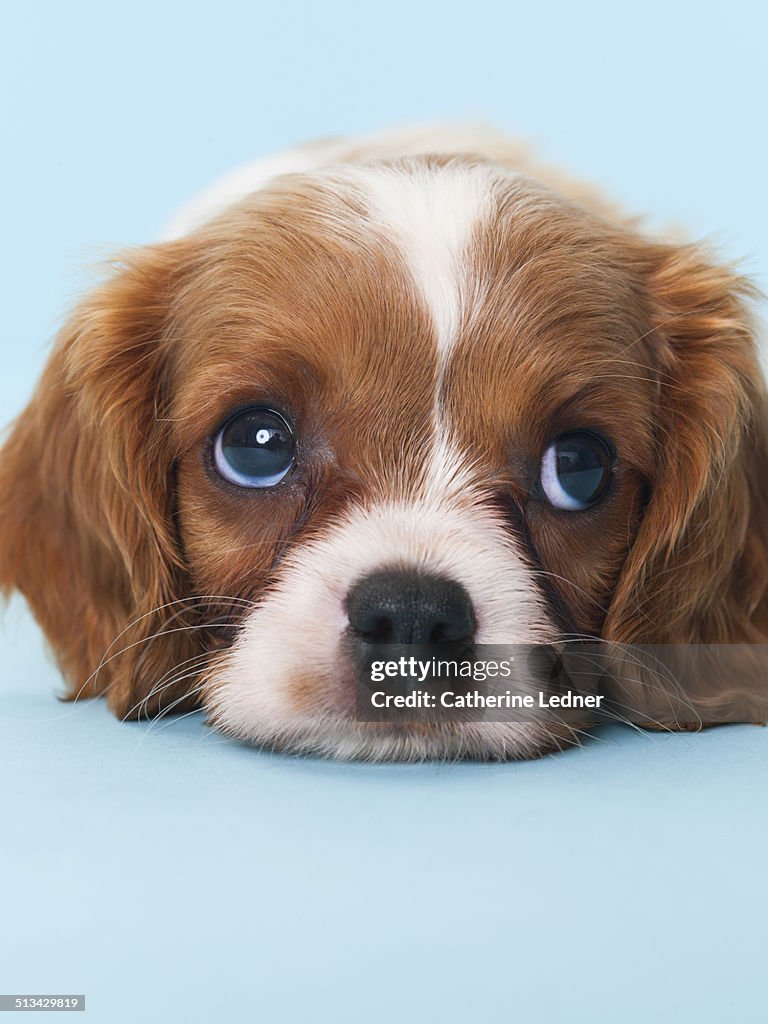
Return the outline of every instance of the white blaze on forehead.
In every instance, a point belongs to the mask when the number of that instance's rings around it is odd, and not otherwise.
[[[469,288],[468,246],[477,227],[490,217],[494,200],[494,188],[500,175],[494,167],[460,161],[443,165],[430,165],[421,161],[404,161],[398,164],[351,168],[348,175],[362,189],[370,219],[400,251],[433,321],[441,361],[445,360],[454,342]]]
[[[367,163],[423,154],[483,154],[508,166],[525,165],[527,161],[523,148],[486,126],[476,125],[438,124],[406,127],[353,138],[321,139],[244,164],[223,175],[184,206],[167,226],[161,237],[165,240],[179,237],[200,226],[229,206],[251,193],[263,189],[281,175],[311,172],[343,165]]]

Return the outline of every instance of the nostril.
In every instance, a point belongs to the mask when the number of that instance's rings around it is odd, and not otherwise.
[[[359,635],[367,641],[373,643],[388,643],[393,641],[395,631],[393,622],[389,617],[383,616],[375,616],[354,628]]]
[[[474,632],[474,620],[468,617],[462,616],[458,621],[437,623],[433,628],[429,637],[429,642],[437,644],[444,643],[454,643],[469,640]]]
[[[411,570],[384,570],[359,580],[350,590],[347,601],[347,611],[352,633],[366,645],[389,643],[442,644],[467,642],[473,637],[476,626],[471,600],[463,586],[456,581]]]

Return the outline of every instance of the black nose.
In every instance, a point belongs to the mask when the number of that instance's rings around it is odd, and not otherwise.
[[[454,580],[407,570],[386,570],[367,576],[355,584],[349,592],[347,603],[348,618],[355,637],[369,645],[386,643],[403,644],[431,644],[468,642],[474,634],[475,622],[471,600],[463,586]]]

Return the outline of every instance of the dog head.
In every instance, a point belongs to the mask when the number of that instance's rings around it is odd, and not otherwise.
[[[390,729],[356,721],[353,696],[358,651],[386,642],[548,643],[566,637],[598,637],[612,644],[757,642],[766,635],[768,448],[765,399],[747,311],[748,283],[692,246],[657,243],[524,177],[470,157],[416,157],[282,177],[184,237],[128,253],[78,308],[60,337],[33,401],[16,423],[0,460],[0,580],[26,595],[75,693],[104,693],[117,715],[131,717],[204,705],[220,730],[256,742],[343,757],[527,756],[567,741],[569,732],[552,716],[529,723]],[[754,716],[759,701],[749,681],[714,675],[688,697],[707,721]],[[624,699],[652,719],[663,714],[646,679],[616,680]]]

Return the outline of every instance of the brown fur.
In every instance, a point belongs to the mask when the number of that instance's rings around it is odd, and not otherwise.
[[[429,427],[437,367],[431,330],[395,251],[362,231],[363,211],[301,179],[245,201],[188,238],[131,252],[78,308],[61,334],[34,397],[16,424],[0,456],[0,584],[23,592],[56,653],[73,695],[105,693],[115,713],[128,717],[195,705],[195,661],[187,678],[152,695],[153,686],[186,660],[226,644],[242,608],[276,577],[282,552],[325,527],[349,501],[383,494],[417,474]],[[461,444],[481,457],[487,489],[512,508],[525,534],[532,566],[543,573],[575,632],[622,644],[760,644],[768,642],[768,420],[747,305],[749,284],[695,247],[650,242],[632,228],[557,198],[527,205],[533,185],[510,184],[494,223],[476,237],[473,251],[477,277],[488,287],[482,305],[463,327],[443,384],[442,399],[461,429]],[[210,434],[238,402],[265,400],[282,405],[302,424],[302,471],[284,488],[254,496],[236,493],[213,477],[206,462]],[[607,501],[574,517],[530,498],[542,451],[553,434],[577,427],[600,429],[619,451],[616,485]],[[716,662],[697,674],[684,698],[707,721],[764,720],[768,706],[765,678],[756,662],[724,679]],[[612,696],[648,719],[673,724],[649,674],[627,677],[618,658]]]

